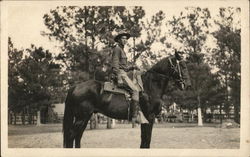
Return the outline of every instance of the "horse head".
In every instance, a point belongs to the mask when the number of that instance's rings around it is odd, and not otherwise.
[[[174,71],[173,77],[175,78],[175,82],[178,87],[182,90],[187,89],[191,87],[191,82],[187,66],[186,65],[185,61],[184,61],[182,56],[183,52],[177,52],[179,51],[175,52],[175,56],[174,61],[175,59],[175,65],[171,65],[172,71]]]
[[[154,71],[152,72],[157,73],[163,76],[165,76],[165,78],[169,78],[167,80],[171,79],[174,80],[175,83],[179,89],[183,90],[189,88],[191,85],[191,83],[188,70],[185,61],[181,58],[183,57],[177,57],[177,54],[174,55],[176,56],[172,56],[164,58],[161,60],[150,69],[149,71]],[[177,51],[178,55],[180,55]]]

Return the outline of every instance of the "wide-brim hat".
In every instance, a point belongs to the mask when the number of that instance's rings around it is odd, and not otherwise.
[[[118,32],[118,34],[114,37],[114,41],[118,42],[118,41],[122,36],[126,36],[127,38],[128,39],[129,39],[131,35],[127,32],[125,31],[122,31]]]

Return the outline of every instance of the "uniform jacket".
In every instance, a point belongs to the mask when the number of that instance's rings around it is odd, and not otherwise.
[[[124,48],[123,46],[119,45],[118,45],[113,49],[112,60],[112,69],[113,73],[117,74],[119,73],[119,69],[120,70],[128,71],[129,69],[127,58],[126,54],[125,53],[123,48]]]

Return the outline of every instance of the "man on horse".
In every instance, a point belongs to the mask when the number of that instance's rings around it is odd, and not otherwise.
[[[127,44],[127,40],[130,38],[130,34],[124,31],[121,31],[116,35],[114,39],[117,44],[115,48],[113,49],[112,60],[112,71],[115,75],[117,79],[117,84],[118,86],[122,86],[124,84],[129,87],[132,91],[132,102],[131,106],[132,114],[132,123],[140,123],[139,114],[139,88],[128,76],[128,72],[134,70],[138,69],[138,67],[134,65],[129,65],[128,63],[126,54],[124,50],[124,46]],[[141,84],[141,88],[143,88],[142,86]]]

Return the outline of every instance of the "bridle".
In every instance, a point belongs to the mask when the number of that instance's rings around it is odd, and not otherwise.
[[[179,62],[180,61],[176,60],[176,65],[174,65],[171,59],[172,58],[168,58],[168,60],[170,64],[171,69],[173,72],[171,73],[178,73],[179,77],[178,79],[180,82],[184,82],[183,79],[183,78]],[[158,72],[154,71],[156,70],[150,69],[148,72],[155,74],[164,78],[168,78],[169,80],[170,76],[167,74],[162,74]]]
[[[178,78],[175,79],[179,79],[176,81],[181,84],[181,87],[184,88],[185,84],[184,86],[184,82],[182,74],[180,65],[178,60],[176,58],[176,65],[174,65],[171,59],[172,58],[168,58],[168,60],[170,64],[171,72],[172,74],[176,73],[178,74]],[[155,74],[165,79],[169,79],[168,80],[170,79],[170,74],[163,74],[156,71],[152,69],[151,69],[147,72],[154,74]],[[162,97],[165,91],[166,87],[168,83],[168,81],[164,81],[164,84],[162,89],[161,96]]]
[[[179,76],[178,81],[179,82],[183,84],[184,84],[184,82],[181,69],[180,66],[179,61],[180,60],[176,59],[176,68],[174,65],[171,59],[172,58],[168,58],[169,62],[170,62],[171,68],[173,71],[173,72],[178,73]]]

